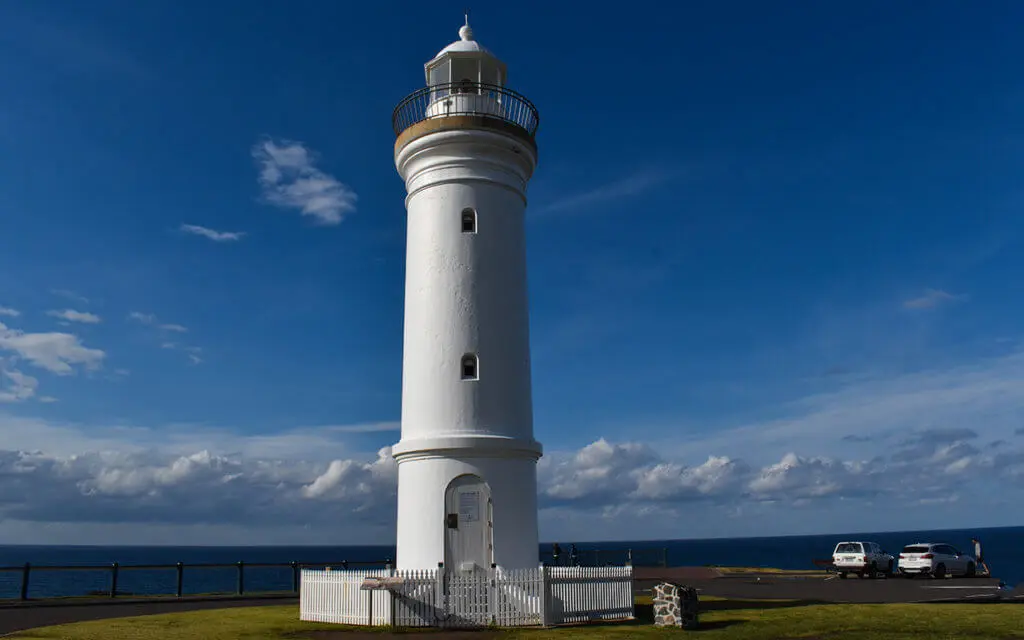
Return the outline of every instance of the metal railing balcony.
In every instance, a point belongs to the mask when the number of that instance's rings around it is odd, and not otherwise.
[[[394,131],[397,136],[410,127],[422,121],[453,116],[474,116],[497,120],[523,129],[529,138],[533,138],[539,125],[539,113],[535,106],[524,96],[510,89],[492,84],[465,81],[452,83],[442,83],[424,87],[404,98],[394,110],[392,119]]]

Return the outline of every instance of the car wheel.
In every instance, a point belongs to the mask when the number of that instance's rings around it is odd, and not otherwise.
[[[868,573],[868,577],[873,579],[877,577],[878,570],[877,569],[877,564],[874,562],[872,562],[869,568]]]
[[[886,574],[887,577],[892,577],[894,572],[894,566],[893,561],[890,560],[887,565]]]
[[[967,565],[966,572],[966,577],[975,577],[976,573],[976,564],[972,562]]]
[[[935,578],[941,579],[946,577],[946,568],[944,564],[940,564],[934,569],[934,574]]]

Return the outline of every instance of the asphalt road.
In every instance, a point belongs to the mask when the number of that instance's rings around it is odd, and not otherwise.
[[[127,602],[117,603],[99,602],[72,604],[43,604],[32,606],[0,607],[0,636],[37,627],[83,621],[210,609],[291,604],[298,604],[298,598],[279,598],[256,597],[240,599],[174,600],[155,602]]]
[[[958,601],[1013,600],[1024,602],[1024,590],[1010,591],[999,586],[999,581],[991,578],[934,579],[920,578],[908,579],[900,577],[869,579],[852,578],[843,580],[837,578],[807,577],[764,574],[759,576],[752,575],[713,577],[692,572],[688,575],[676,575],[670,570],[662,575],[644,575],[635,582],[638,590],[648,590],[662,579],[696,587],[702,595],[742,599],[781,599],[828,603],[896,603]]]

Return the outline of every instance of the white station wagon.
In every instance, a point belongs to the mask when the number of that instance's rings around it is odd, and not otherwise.
[[[833,555],[833,564],[840,578],[846,578],[847,574],[853,573],[861,577],[867,576],[874,577],[881,572],[890,577],[893,573],[895,558],[881,549],[877,543],[862,541],[845,541],[837,543]]]
[[[972,556],[961,552],[951,545],[944,543],[917,543],[905,546],[899,555],[898,565],[901,573],[906,577],[912,577],[916,575],[925,575],[941,578],[948,576],[959,575],[972,577],[976,574],[977,564],[976,559]]]

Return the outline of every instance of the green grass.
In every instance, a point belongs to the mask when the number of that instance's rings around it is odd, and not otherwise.
[[[840,638],[853,640],[971,638],[990,640],[1024,638],[1024,606],[1013,604],[918,604],[858,605],[808,604],[798,601],[744,601],[704,598],[698,635],[709,638],[764,640],[806,638]],[[297,640],[316,630],[345,631],[369,631],[335,625],[301,623],[296,606],[271,606],[193,612],[79,623],[39,629],[12,636],[21,639],[103,640],[195,640]],[[584,638],[590,640],[659,637],[681,633],[677,630],[657,629],[650,624],[649,601],[638,604],[639,620],[633,623],[577,626],[552,629],[522,629],[499,632],[500,637],[532,640]]]
[[[831,574],[824,570],[813,569],[801,570],[791,570],[766,567],[730,567],[709,565],[709,568],[713,568],[723,574],[775,574],[826,577]]]

